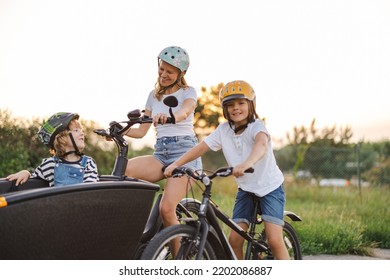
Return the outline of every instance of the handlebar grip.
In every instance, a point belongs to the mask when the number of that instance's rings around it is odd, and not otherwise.
[[[110,137],[110,134],[104,129],[95,129],[94,132],[99,135],[101,136]]]
[[[176,124],[175,123],[175,119],[171,117],[167,117],[167,119],[166,123]]]
[[[167,117],[167,119],[165,123],[166,124],[175,124],[175,119],[172,119],[172,117]],[[158,123],[158,124],[162,124],[159,120]],[[150,120],[152,120],[151,118]]]
[[[186,175],[184,174],[192,175],[187,173],[190,171],[190,170],[183,166],[175,168],[172,172],[173,177],[174,176],[176,175],[176,177]]]
[[[245,173],[254,173],[254,169],[255,168],[252,167],[248,168],[248,169],[243,172]]]

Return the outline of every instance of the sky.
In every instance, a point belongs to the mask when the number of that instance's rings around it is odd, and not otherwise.
[[[164,47],[175,45],[186,49],[190,57],[190,66],[186,75],[187,83],[199,90],[241,78],[251,84],[257,94],[257,112],[267,120],[268,129],[276,142],[284,142],[287,131],[291,133],[294,126],[309,126],[314,117],[318,128],[351,126],[355,141],[378,141],[390,138],[390,1],[384,0],[309,0],[305,1],[215,0],[144,0],[140,1],[120,0],[73,0],[61,1],[39,0],[0,0],[0,110],[10,110],[13,116],[46,118],[58,111],[78,112],[82,119],[96,121],[104,128],[113,120],[125,120],[128,110],[144,108],[147,96],[154,87],[157,76],[157,56]],[[143,144],[153,142],[154,133],[153,129],[144,140],[136,140]]]

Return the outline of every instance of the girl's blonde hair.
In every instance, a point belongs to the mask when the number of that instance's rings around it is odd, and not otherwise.
[[[54,140],[53,145],[54,149],[50,149],[50,153],[55,156],[62,159],[67,151],[66,150],[67,141],[70,141],[69,134],[70,133],[68,129],[65,130],[57,134]],[[76,128],[82,128],[79,122],[75,119],[71,120],[68,127],[73,123],[74,124]]]
[[[51,154],[60,158],[64,157],[64,156],[66,152],[65,147],[66,147],[69,135],[68,136],[69,132],[68,130],[65,130],[56,135],[56,136],[53,143],[54,149],[51,149],[50,152]]]
[[[162,87],[160,84],[159,80],[160,80],[158,76],[155,86],[154,96],[158,99],[157,100],[161,101],[162,97],[168,89],[174,86],[174,85],[178,85],[180,89],[181,88],[187,88],[188,86],[188,85],[184,77],[184,75],[185,73],[179,70],[179,75],[177,81],[173,84],[169,86],[165,87]]]

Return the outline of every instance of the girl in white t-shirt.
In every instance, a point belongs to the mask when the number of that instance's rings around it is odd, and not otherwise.
[[[198,143],[193,127],[194,112],[197,105],[197,91],[192,87],[188,86],[184,77],[189,66],[189,57],[187,52],[182,48],[175,46],[171,46],[162,50],[158,56],[158,78],[154,90],[150,92],[146,103],[144,115],[149,116],[153,118],[153,125],[156,127],[157,137],[153,155],[147,155],[129,159],[125,173],[128,177],[132,177],[152,182],[156,182],[164,179],[163,168],[169,165]],[[168,178],[166,184],[160,206],[160,212],[163,220],[164,226],[168,226],[178,224],[176,213],[176,207],[180,201],[186,194],[187,180],[184,178]],[[169,113],[169,108],[162,102],[166,97],[172,95],[178,99],[178,106],[173,109],[175,124],[166,123]],[[134,138],[140,138],[144,137],[152,125],[145,123],[138,127],[130,128],[124,135]],[[187,164],[190,167],[196,169],[202,169],[201,159],[197,158]]]
[[[245,230],[249,228],[249,222],[252,218],[253,208],[253,193],[258,197],[268,239],[271,250],[276,259],[290,259],[283,240],[283,230],[284,222],[283,218],[285,201],[285,195],[283,185],[284,177],[277,165],[273,152],[270,136],[262,120],[260,120],[255,110],[255,93],[252,87],[245,81],[232,81],[224,86],[220,92],[220,98],[223,108],[223,113],[228,122],[219,125],[216,130],[195,147],[186,153],[172,164],[165,171],[165,176],[170,177],[174,169],[201,156],[210,149],[214,151],[222,150],[228,164],[234,167],[233,172],[238,185],[238,190],[232,216],[233,220]],[[243,259],[243,250],[244,240],[237,232],[231,231],[229,241],[238,259]],[[243,173],[250,167],[254,167],[254,173]]]

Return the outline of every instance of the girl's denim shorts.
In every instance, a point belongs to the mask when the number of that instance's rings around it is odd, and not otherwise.
[[[153,156],[157,159],[166,167],[172,163],[180,157],[186,152],[198,144],[198,139],[194,136],[174,136],[170,137],[164,137],[158,138],[154,147],[154,152]],[[191,168],[195,170],[201,170],[202,166],[201,157],[184,165]]]
[[[262,217],[262,220],[268,222],[282,226],[284,225],[284,214],[285,196],[283,184],[276,189],[263,197],[259,197],[249,192],[244,191],[240,188],[238,191],[235,202],[232,219],[237,223],[245,223],[249,226],[249,221],[253,221],[254,208],[255,206],[253,197],[259,200],[261,217]]]

